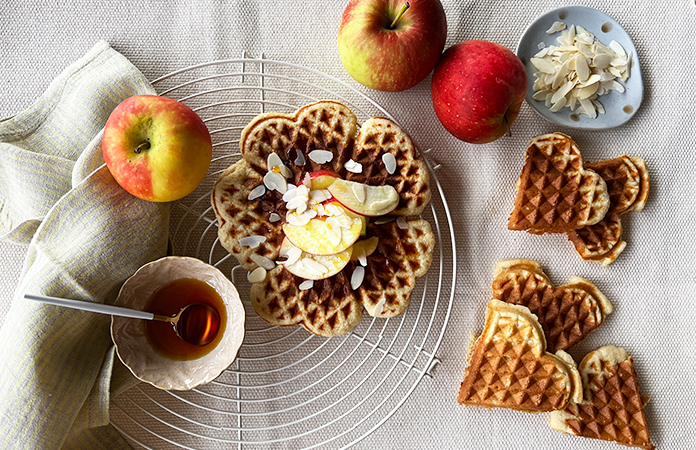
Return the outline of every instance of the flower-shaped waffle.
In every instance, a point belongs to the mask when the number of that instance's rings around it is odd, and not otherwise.
[[[564,233],[597,223],[604,217],[608,210],[610,201],[606,183],[595,171],[589,169],[584,165],[581,153],[574,141],[567,135],[557,132],[549,134],[537,136],[531,140],[525,156],[526,161],[517,183],[517,194],[513,211],[509,219],[508,228],[512,230],[525,230],[532,234],[555,233]]]
[[[329,336],[347,333],[358,324],[362,316],[362,305],[374,317],[390,317],[402,313],[408,305],[416,280],[428,270],[434,248],[434,235],[426,220],[406,220],[406,216],[419,215],[430,200],[429,177],[425,163],[420,160],[409,136],[389,119],[371,118],[358,129],[357,118],[345,105],[332,101],[321,101],[301,108],[293,114],[268,113],[257,117],[241,132],[240,145],[243,158],[220,174],[213,190],[212,202],[218,221],[218,235],[222,244],[250,274],[252,305],[259,316],[271,323],[282,325],[300,324],[315,334]]]
[[[582,380],[584,394],[581,402],[571,402],[565,410],[550,412],[550,424],[553,429],[564,433],[616,442],[624,445],[650,450],[656,447],[651,443],[643,407],[647,400],[639,391],[636,373],[633,366],[633,360],[624,349],[613,346],[603,346],[589,353],[581,362],[579,368]]]
[[[572,401],[581,401],[580,377],[571,356],[562,351],[553,354],[546,352],[546,343],[543,331],[536,317],[524,306],[513,305],[494,299],[489,302],[486,311],[486,321],[482,334],[469,344],[468,365],[458,396],[458,403],[470,406],[498,407],[536,413],[564,409]]]
[[[520,260],[504,260],[497,263],[494,272],[494,280],[492,284],[492,297],[509,303],[528,307],[531,312],[537,316],[545,333],[549,351],[554,352],[567,349],[582,339],[590,332],[600,326],[604,321],[605,317],[613,311],[612,305],[593,283],[579,277],[572,277],[566,285],[554,287],[542,269],[541,264],[535,261],[519,259]]]
[[[583,259],[599,261],[605,266],[613,262],[626,246],[626,242],[621,239],[622,233],[621,215],[630,211],[641,211],[645,205],[649,191],[650,179],[645,162],[641,158],[624,156],[594,163],[586,163],[585,166],[597,172],[607,183],[610,200],[610,206],[606,215],[599,223],[566,233]]]

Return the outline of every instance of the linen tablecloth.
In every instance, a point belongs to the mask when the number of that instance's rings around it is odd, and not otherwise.
[[[430,78],[407,92],[387,93],[372,91],[353,81],[342,67],[335,36],[346,1],[304,2],[221,1],[187,2],[129,1],[100,3],[84,2],[22,2],[10,0],[0,5],[0,117],[11,116],[29,107],[61,71],[103,39],[135,65],[149,81],[194,64],[243,56],[261,57],[296,63],[335,77],[371,97],[393,115],[422,149],[432,148],[431,158],[443,165],[438,174],[452,214],[457,246],[458,277],[450,321],[438,354],[441,361],[432,379],[424,379],[401,408],[355,448],[454,448],[597,449],[613,447],[608,443],[566,436],[548,429],[545,417],[459,406],[454,400],[466,366],[465,356],[469,333],[481,331],[484,307],[490,295],[493,267],[498,260],[521,257],[540,261],[553,282],[563,283],[574,274],[591,280],[610,298],[616,309],[604,325],[570,352],[577,360],[594,347],[610,343],[622,346],[634,356],[643,394],[652,397],[646,408],[653,442],[661,449],[680,449],[696,447],[696,431],[683,423],[696,415],[694,306],[696,233],[696,187],[691,181],[696,175],[695,97],[696,80],[692,75],[696,44],[696,7],[692,0],[635,1],[621,0],[594,0],[571,2],[599,9],[616,19],[634,39],[642,66],[645,96],[639,112],[625,125],[606,131],[582,131],[553,126],[524,104],[510,136],[487,145],[468,145],[450,136],[436,119],[430,99]],[[534,135],[561,130],[574,138],[588,161],[628,154],[645,158],[653,182],[645,210],[625,217],[624,232],[627,248],[609,268],[581,260],[564,236],[535,236],[506,229],[527,144]],[[553,1],[470,1],[442,0],[448,21],[447,47],[471,38],[495,41],[513,50],[528,25],[543,13],[567,5]],[[27,247],[2,242],[0,311],[7,311],[20,280]]]

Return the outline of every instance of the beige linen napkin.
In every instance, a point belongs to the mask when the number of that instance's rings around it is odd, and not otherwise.
[[[134,66],[105,42],[99,42],[88,54],[71,65],[52,82],[42,97],[27,110],[0,123],[0,236],[9,241],[28,244],[27,255],[11,307],[0,333],[0,448],[35,449],[70,448],[90,449],[127,447],[126,443],[108,423],[108,403],[114,391],[135,380],[116,358],[109,331],[110,320],[107,316],[40,304],[22,299],[25,292],[109,303],[113,302],[123,281],[142,265],[166,254],[169,206],[142,201],[130,195],[117,184],[103,163],[101,152],[101,131],[111,111],[122,100],[135,94],[155,94],[154,89]]]

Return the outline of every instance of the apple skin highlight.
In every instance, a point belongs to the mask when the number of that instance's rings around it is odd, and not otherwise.
[[[504,135],[516,119],[527,92],[527,73],[522,63],[514,53],[502,45],[485,41],[470,40],[454,45],[445,51],[433,74],[431,88],[431,94],[434,108],[439,120],[448,131],[457,138],[468,143],[480,144],[492,142]]]
[[[362,84],[373,89],[392,92],[401,91],[411,88],[427,77],[436,65],[444,48],[447,32],[446,16],[440,0],[410,0],[408,8],[397,21],[392,30],[391,25],[406,2],[402,0],[351,0],[344,11],[338,33],[338,49],[345,68],[349,75]]]

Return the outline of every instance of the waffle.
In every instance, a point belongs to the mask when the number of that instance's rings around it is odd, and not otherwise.
[[[292,173],[286,182],[299,185],[308,173],[320,170],[331,170],[346,180],[379,186],[387,184],[393,186],[399,195],[399,204],[389,215],[402,217],[421,214],[430,199],[429,174],[425,164],[419,157],[410,137],[392,121],[380,118],[368,119],[358,131],[357,117],[344,105],[333,101],[321,101],[298,109],[294,114],[268,113],[256,117],[243,130],[240,139],[241,159],[222,172],[216,181],[211,198],[218,225],[218,235],[221,245],[234,256],[245,270],[252,271],[259,266],[257,255],[276,262],[283,239],[287,209],[280,193],[267,189],[261,197],[248,199],[253,190],[264,184],[264,177],[268,170],[268,158],[273,152]],[[395,223],[369,226],[368,230],[379,237],[378,250],[368,258],[365,279],[360,288],[353,292],[350,285],[352,271],[358,263],[351,263],[340,273],[326,280],[315,281],[311,290],[300,291],[299,286],[304,280],[278,266],[268,272],[264,281],[252,286],[252,301],[255,311],[267,321],[281,325],[301,324],[315,334],[330,336],[346,333],[358,324],[362,315],[361,304],[370,314],[380,317],[391,317],[402,313],[408,305],[415,280],[428,270],[434,247],[434,235],[426,221],[412,219],[404,231]],[[334,155],[330,162],[320,164],[308,157],[311,150],[328,150]],[[397,160],[395,170],[388,171],[383,156],[388,152]],[[242,240],[251,236],[264,241],[255,246],[243,245]],[[363,170],[358,173],[347,170],[346,162],[361,164]]]
[[[561,350],[556,355],[546,352],[546,343],[543,331],[536,317],[526,307],[513,305],[494,299],[488,304],[484,329],[481,335],[470,344],[467,369],[459,392],[458,403],[470,406],[498,407],[536,413],[565,409],[571,400],[581,401],[580,378],[572,358]]]
[[[643,209],[648,195],[650,180],[646,165],[642,159],[624,155],[620,157],[593,163],[588,163],[584,166],[595,170],[607,183],[610,200],[610,206],[605,218],[596,224],[566,233],[569,239],[574,245],[577,251],[583,259],[599,261],[604,266],[608,265],[613,262],[624,249],[627,244],[621,239],[622,233],[621,215],[630,211],[639,211]]]
[[[305,280],[292,274],[281,265],[276,266],[262,282],[253,284],[251,290],[252,306],[259,316],[270,323],[283,326],[300,324],[312,333],[323,336],[334,336],[347,333],[359,323],[362,317],[361,303],[370,315],[377,317],[391,317],[401,314],[407,307],[417,278],[426,273],[432,260],[434,237],[428,222],[424,220],[407,220],[408,228],[402,228],[395,222],[378,225],[370,224],[367,234],[379,237],[379,243],[374,253],[368,257],[363,281],[354,291],[351,286],[352,274],[358,266],[358,262],[349,263],[341,272],[330,278],[315,281],[310,289],[300,290],[300,284]]]
[[[390,214],[397,216],[411,216],[421,214],[431,197],[429,185],[429,174],[425,164],[419,157],[411,139],[400,127],[390,120],[382,118],[369,118],[357,132],[357,118],[345,105],[334,101],[322,101],[299,108],[294,114],[269,113],[258,116],[243,131],[240,138],[240,146],[243,157],[253,169],[260,173],[266,173],[268,154],[276,152],[295,175],[294,184],[298,183],[305,173],[324,169],[336,172],[344,179],[377,186],[388,184],[396,189],[400,197],[399,206]],[[335,156],[331,162],[318,164],[306,156],[313,149],[331,150]],[[386,153],[391,153],[396,161],[396,167],[391,175],[386,169],[381,157]],[[351,159],[363,167],[362,173],[352,173],[345,168],[345,163]],[[304,165],[295,165],[299,151],[303,155]]]
[[[549,134],[537,136],[532,139],[526,152],[525,163],[517,184],[517,195],[508,225],[509,230],[524,230],[533,234],[556,233],[564,233],[597,223],[604,217],[608,210],[610,201],[606,183],[596,172],[584,166],[582,156],[575,142],[567,135],[557,132]]]
[[[550,417],[550,424],[552,428],[563,433],[616,442],[625,445],[650,450],[655,448],[651,442],[643,408],[648,399],[643,397],[638,388],[637,378],[633,365],[633,360],[624,349],[612,346],[603,346],[588,354],[582,361],[579,368],[582,378],[584,397],[581,402],[571,402],[565,410],[551,412]]]
[[[602,324],[606,316],[613,311],[612,305],[593,283],[579,277],[572,277],[566,285],[554,287],[542,269],[541,264],[535,261],[519,259],[501,261],[496,264],[492,286],[492,298],[512,304],[526,306],[538,319],[544,331],[549,351],[553,353],[559,350],[566,350]]]

